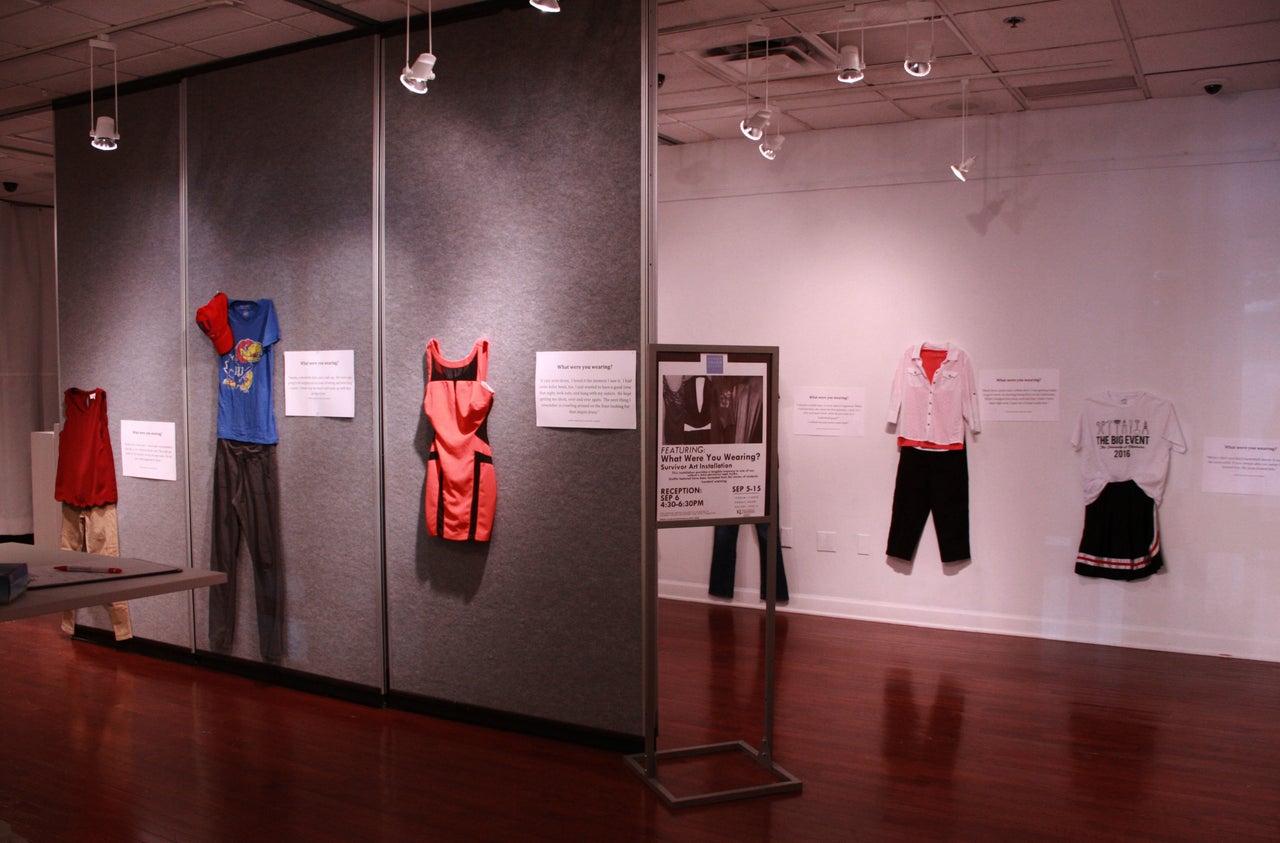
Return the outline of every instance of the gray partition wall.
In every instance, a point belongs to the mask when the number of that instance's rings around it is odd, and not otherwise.
[[[385,429],[390,687],[395,692],[558,721],[625,735],[641,735],[640,432],[543,429],[535,426],[535,352],[641,348],[641,6],[599,1],[569,3],[560,15],[533,14],[526,4],[434,29],[437,78],[426,96],[408,94],[395,77],[404,55],[403,39],[388,40],[385,61]],[[423,413],[424,345],[434,336],[450,358],[461,358],[482,336],[491,342],[489,380],[496,393],[487,422],[497,481],[496,526],[488,545],[449,542],[426,535],[422,504],[430,433]],[[425,47],[425,33],[413,33],[411,53]]]
[[[382,685],[378,462],[374,286],[374,122],[377,86],[377,40],[371,36],[195,76],[187,81],[188,297],[191,314],[221,289],[232,299],[272,299],[281,329],[274,360],[285,630],[284,666],[377,688]],[[219,357],[188,316],[193,536],[196,565],[209,565]],[[354,350],[356,394],[354,419],[285,416],[284,371],[287,351]],[[237,566],[236,621],[232,655],[259,659],[253,570],[244,551]],[[197,598],[197,643],[207,649],[207,592]]]
[[[185,433],[181,264],[179,88],[175,85],[121,97],[119,114],[128,140],[110,154],[89,146],[90,116],[87,105],[56,111],[58,284],[59,378],[61,388],[106,389],[117,476],[122,468],[119,435],[121,419],[174,422],[179,447],[176,482],[118,476],[118,518],[121,554],[184,567],[189,560],[186,508],[187,478],[181,444]],[[182,593],[135,602],[130,609],[136,636],[189,647],[191,635],[190,597]],[[80,610],[78,622],[109,631],[111,626],[104,609]]]
[[[63,386],[102,386],[110,392],[114,437],[121,417],[177,423],[179,482],[122,480],[121,519],[125,553],[180,564],[209,565],[217,377],[216,354],[194,322],[195,310],[221,289],[233,298],[272,298],[282,327],[274,364],[287,636],[280,668],[388,693],[404,705],[607,743],[642,735],[640,432],[549,429],[534,424],[534,363],[538,350],[640,350],[643,306],[641,4],[578,1],[559,15],[542,15],[524,3],[488,2],[435,16],[436,79],[426,97],[410,94],[398,84],[404,36],[357,38],[205,72],[120,100],[121,148],[112,154],[89,149],[87,108],[71,103],[57,109],[58,203]],[[463,356],[481,336],[491,343],[489,380],[497,391],[488,423],[498,483],[497,521],[491,543],[450,542],[427,537],[422,502],[430,431],[422,410],[425,342],[435,336],[450,356]],[[287,351],[350,349],[356,353],[355,419],[285,416],[283,374]],[[144,638],[207,650],[207,596],[150,600],[135,613]],[[259,662],[252,566],[243,548],[239,558],[236,637],[230,656]],[[412,33],[414,54],[425,49],[426,32]]]

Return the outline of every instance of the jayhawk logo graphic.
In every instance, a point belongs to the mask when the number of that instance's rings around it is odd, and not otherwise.
[[[237,342],[234,349],[224,358],[222,386],[246,393],[250,391],[253,381],[253,365],[262,359],[263,347],[260,342],[250,339],[244,339]]]

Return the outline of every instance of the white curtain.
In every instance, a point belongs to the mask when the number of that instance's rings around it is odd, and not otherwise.
[[[35,430],[51,430],[59,418],[54,217],[53,209],[0,203],[0,536],[32,533],[30,434]]]

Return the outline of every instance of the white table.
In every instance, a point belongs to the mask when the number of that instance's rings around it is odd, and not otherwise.
[[[0,622],[75,609],[222,584],[226,582],[226,573],[168,566],[144,560],[34,547],[26,544],[3,542],[0,546],[0,563],[25,563],[32,579],[74,579],[53,570],[56,565],[71,565],[121,568],[122,574],[86,582],[72,582],[28,590],[9,604],[0,604]]]

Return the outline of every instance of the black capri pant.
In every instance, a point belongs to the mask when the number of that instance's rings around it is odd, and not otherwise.
[[[902,446],[896,477],[891,521],[886,552],[888,556],[906,560],[913,559],[928,516],[932,513],[942,562],[956,562],[970,559],[969,526],[969,502],[966,450],[931,451]]]

